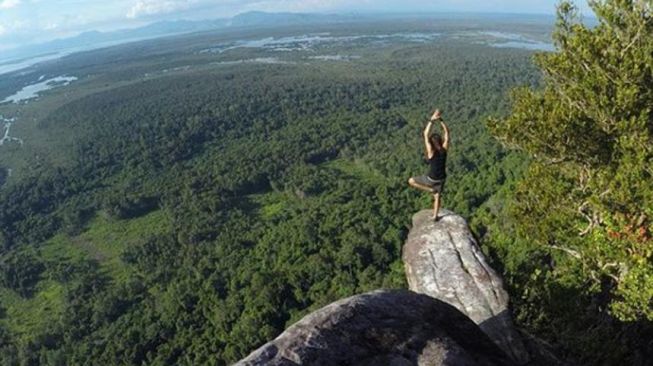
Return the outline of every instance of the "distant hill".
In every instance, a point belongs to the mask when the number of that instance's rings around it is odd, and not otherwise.
[[[281,25],[309,24],[322,23],[334,23],[359,19],[363,16],[355,15],[321,14],[303,13],[270,13],[258,11],[253,11],[240,14],[232,18],[230,25],[235,27],[242,26],[258,26]]]
[[[254,11],[240,14],[232,18],[192,21],[187,20],[167,21],[156,22],[143,27],[106,32],[94,31],[85,32],[73,37],[55,40],[43,43],[35,44],[4,51],[0,58],[0,62],[5,61],[30,58],[58,53],[67,53],[96,48],[132,41],[178,34],[206,31],[234,27],[279,26],[285,25],[327,23],[349,21],[360,18],[356,15],[315,14],[303,13],[271,13]]]
[[[85,32],[73,37],[58,39],[42,43],[29,45],[3,51],[0,55],[0,74],[24,68],[38,62],[54,59],[76,52],[85,51],[130,42],[188,33],[238,28],[275,27],[298,25],[349,23],[359,21],[382,20],[406,18],[471,19],[496,19],[502,21],[517,21],[523,23],[543,23],[548,24],[553,22],[553,17],[546,15],[502,14],[476,13],[396,13],[338,14],[292,13],[288,12],[276,13],[257,11],[252,11],[236,15],[231,18],[225,18],[206,20],[186,20],[164,21],[155,22],[142,27],[105,32],[94,30]]]
[[[164,21],[153,23],[143,27],[113,31],[109,32],[91,31],[82,33],[74,37],[59,39],[43,43],[35,44],[4,51],[1,57],[6,60],[40,56],[55,53],[85,50],[142,39],[154,38],[162,36],[203,31],[217,29],[225,26],[229,23],[229,19],[216,19],[218,20],[195,21],[188,21],[184,20],[174,21]]]

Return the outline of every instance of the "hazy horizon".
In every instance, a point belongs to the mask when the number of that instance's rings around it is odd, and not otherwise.
[[[334,0],[323,1],[311,0],[266,0],[262,1],[246,0],[118,0],[111,2],[92,0],[0,0],[0,51],[7,50],[57,39],[72,37],[90,31],[109,31],[121,29],[136,28],[162,21],[189,20],[208,20],[229,18],[239,14],[252,11],[306,13],[347,14],[356,13],[365,14],[446,13],[531,14],[553,15],[558,0],[541,0],[526,2],[511,0],[493,0],[480,3],[469,0],[445,0],[435,1],[413,0],[397,1],[383,0],[379,1],[361,0],[350,1]],[[586,1],[576,1],[583,14],[592,14]]]

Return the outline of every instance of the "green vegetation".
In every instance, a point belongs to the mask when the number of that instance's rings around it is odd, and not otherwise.
[[[607,304],[623,319],[642,318],[646,297],[636,286],[651,283],[634,279],[650,275],[645,261],[607,301],[595,295],[591,273],[609,279],[614,267],[601,272],[567,258],[561,250],[551,250],[539,235],[555,236],[557,245],[587,255],[585,241],[602,242],[600,224],[589,236],[577,237],[582,218],[567,209],[548,216],[547,205],[563,193],[575,192],[575,181],[567,179],[578,161],[560,162],[568,170],[540,169],[551,156],[532,150],[529,126],[522,128],[523,112],[544,124],[545,109],[529,109],[516,100],[512,116],[491,123],[491,130],[524,151],[508,152],[492,137],[482,121],[509,113],[508,91],[518,85],[534,91],[524,95],[555,103],[545,95],[555,92],[546,66],[543,88],[529,51],[501,49],[475,43],[488,35],[462,40],[460,31],[493,29],[546,33],[546,26],[479,23],[431,25],[408,21],[404,23],[341,25],[337,31],[322,25],[315,30],[347,35],[413,31],[455,35],[428,42],[363,42],[325,46],[330,54],[356,54],[362,58],[338,62],[308,61],[297,51],[284,53],[286,63],[223,63],[229,61],[277,56],[270,50],[237,49],[222,53],[200,52],[223,42],[264,36],[256,31],[225,35],[208,33],[126,45],[70,56],[62,61],[41,65],[39,71],[49,75],[83,75],[77,83],[26,105],[0,105],[0,113],[11,116],[21,113],[15,131],[27,140],[25,146],[0,150],[0,165],[15,168],[0,192],[0,365],[139,364],[164,365],[225,365],[241,358],[312,310],[346,296],[374,289],[406,287],[400,255],[413,212],[430,206],[430,197],[407,187],[407,178],[425,171],[420,134],[431,108],[440,107],[453,130],[444,206],[468,217],[487,244],[484,248],[506,275],[520,325],[551,342],[567,358],[587,363],[617,364],[616,359],[633,364],[652,352],[641,341],[651,329],[647,323],[626,324],[605,312]],[[31,80],[29,75],[14,74],[0,81],[0,95]],[[567,59],[584,43],[559,31],[557,41],[569,43]],[[586,209],[601,210],[600,196],[589,186],[583,194],[594,198]],[[558,54],[538,57],[539,66],[567,61]],[[563,129],[572,121],[561,103],[558,119]],[[274,36],[305,34],[305,29],[276,30]],[[591,166],[596,170],[619,168],[619,160]],[[629,174],[636,173],[638,160],[627,156]],[[585,157],[583,150],[564,149],[558,152]],[[634,210],[633,201],[610,200]],[[578,33],[588,37],[603,28]],[[623,175],[623,186],[636,177]],[[579,133],[578,142],[592,142]],[[592,127],[590,115],[583,126]]]
[[[543,88],[521,88],[514,92],[512,112],[507,118],[490,120],[492,131],[508,145],[526,152],[531,158],[530,166],[511,195],[507,209],[486,220],[494,234],[488,236],[506,268],[518,299],[516,308],[521,320],[538,333],[558,338],[569,347],[584,350],[583,363],[639,364],[645,361],[632,353],[632,347],[642,341],[650,353],[651,345],[642,339],[651,339],[653,314],[653,172],[651,163],[653,159],[653,17],[649,3],[642,1],[614,0],[594,3],[594,8],[601,24],[591,28],[581,24],[573,6],[566,2],[560,5],[554,38],[560,52],[538,55],[536,62],[543,72]]]
[[[149,60],[154,66],[158,56],[133,55],[114,66],[93,66],[99,74],[80,81],[80,90],[69,92],[67,101],[55,94],[26,106],[35,121],[22,127],[40,131],[26,134],[26,148],[3,162],[8,165],[27,154],[18,174],[0,193],[0,216],[4,261],[15,265],[0,267],[6,279],[0,303],[4,310],[1,349],[4,364],[28,363],[53,364],[226,364],[241,358],[310,311],[340,298],[372,289],[406,287],[400,254],[412,213],[429,205],[429,197],[408,188],[407,177],[424,172],[420,134],[426,117],[435,103],[447,112],[455,137],[450,176],[446,205],[469,215],[506,181],[512,180],[520,163],[493,141],[481,123],[483,117],[500,111],[506,104],[502,97],[514,84],[529,84],[538,79],[526,53],[444,40],[434,44],[390,43],[359,48],[363,54],[375,55],[355,62],[321,62],[290,64],[247,64],[206,66],[104,86],[108,74],[121,81]],[[30,165],[30,150],[47,131],[54,131],[70,143],[53,144],[52,166]],[[84,70],[84,55],[65,63]],[[22,319],[42,315],[37,323],[20,326]],[[31,153],[40,155],[43,149],[36,146]],[[64,69],[52,73],[75,73]]]
[[[34,295],[28,298],[24,298],[9,290],[3,290],[1,294],[3,300],[2,303],[5,313],[4,325],[14,334],[16,334],[19,341],[29,340],[35,334],[39,334],[47,330],[47,327],[58,319],[63,314],[65,303],[64,304],[63,287],[59,282],[46,280],[40,282],[37,290]]]

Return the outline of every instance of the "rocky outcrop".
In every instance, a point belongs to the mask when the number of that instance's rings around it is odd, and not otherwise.
[[[470,319],[448,304],[431,297],[404,290],[378,291],[348,298],[329,305],[308,315],[288,329],[277,338],[253,352],[250,356],[236,364],[240,366],[261,365],[279,366],[284,365],[351,365],[372,366],[381,365],[398,366],[421,365],[425,366],[454,365],[458,366],[487,365],[507,366],[514,364]]]
[[[522,338],[514,326],[508,307],[508,297],[501,278],[488,264],[465,220],[452,212],[443,210],[441,219],[436,223],[430,218],[432,210],[425,210],[414,215],[411,229],[402,254],[410,291],[378,291],[341,300],[309,314],[278,337],[255,351],[250,356],[236,364],[240,366],[261,365],[396,365],[524,365],[564,365],[546,346],[533,337]]]
[[[403,249],[402,256],[410,289],[451,304],[474,321],[503,351],[519,364],[528,363],[529,356],[519,335],[514,327],[508,308],[508,296],[503,286],[502,280],[488,264],[465,220],[461,217],[446,210],[442,211],[440,220],[436,222],[431,219],[432,210],[423,210],[413,216],[413,225]]]

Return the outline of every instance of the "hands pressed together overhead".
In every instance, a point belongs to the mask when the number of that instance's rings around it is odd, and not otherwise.
[[[436,109],[431,117],[430,121],[435,121],[440,119],[441,117],[441,113],[439,109]]]

